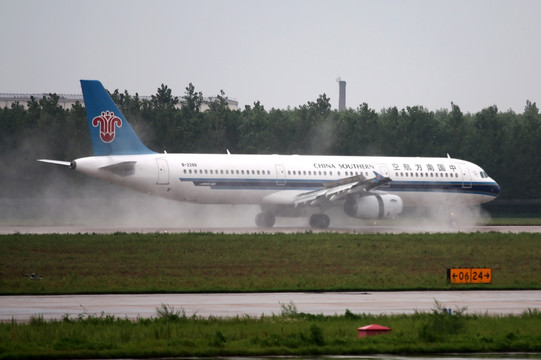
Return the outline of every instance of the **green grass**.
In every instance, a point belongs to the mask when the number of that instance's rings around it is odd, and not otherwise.
[[[480,289],[541,289],[541,239],[539,234],[477,233],[435,234],[349,234],[324,233],[274,234],[221,234],[199,233],[175,234],[133,234],[120,233],[111,235],[94,234],[66,235],[0,235],[0,294],[127,293],[186,292],[320,291],[367,290],[472,289],[473,285],[449,285],[446,280],[446,268],[451,267],[492,267],[493,284],[477,285]],[[30,280],[22,275],[33,273],[43,276],[41,280]]]
[[[418,313],[411,315],[374,316],[347,312],[343,315],[327,316],[298,313],[293,305],[279,315],[260,317],[211,318],[187,317],[183,312],[164,305],[155,318],[132,321],[106,316],[82,316],[55,321],[45,321],[37,316],[28,323],[0,323],[0,359],[37,357],[44,358],[124,358],[157,357],[300,355],[352,355],[381,353],[390,354],[409,354],[495,352],[541,352],[541,314],[536,311],[529,311],[517,316],[464,315],[458,311],[449,316],[436,306],[433,313]],[[358,338],[356,327],[376,323],[392,328],[391,332],[385,335],[363,338]]]
[[[521,218],[509,217],[494,217],[489,219],[487,225],[500,226],[541,226],[541,217],[529,217],[531,218],[525,217]]]

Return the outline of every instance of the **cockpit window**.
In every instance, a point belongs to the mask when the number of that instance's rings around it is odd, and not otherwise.
[[[482,178],[487,178],[489,177],[487,173],[485,171],[481,171],[480,174]]]

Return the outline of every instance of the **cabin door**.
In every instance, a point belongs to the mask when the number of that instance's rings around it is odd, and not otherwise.
[[[465,164],[460,164],[459,162],[459,167],[461,171],[462,179],[462,188],[464,189],[468,189],[472,188],[472,181],[468,166]]]
[[[276,173],[276,184],[281,186],[285,185],[286,181],[285,167],[281,164],[277,164],[275,165]]]
[[[167,161],[165,158],[158,158],[157,160],[156,158],[158,170],[158,175],[156,184],[159,185],[168,185],[169,183],[169,169]]]

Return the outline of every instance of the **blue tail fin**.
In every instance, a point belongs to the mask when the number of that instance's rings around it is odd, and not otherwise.
[[[95,156],[110,155],[147,154],[154,153],[146,147],[139,139],[109,95],[100,82],[95,80],[81,80],[81,84],[87,116],[94,154]]]

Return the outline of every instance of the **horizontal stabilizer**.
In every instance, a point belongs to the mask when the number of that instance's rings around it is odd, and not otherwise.
[[[37,161],[41,162],[48,163],[65,166],[71,167],[71,162],[65,161],[54,160],[44,159],[38,159]]]

